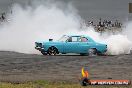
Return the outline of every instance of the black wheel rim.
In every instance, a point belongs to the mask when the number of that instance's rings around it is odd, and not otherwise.
[[[56,55],[56,49],[54,47],[51,47],[51,49],[50,47],[48,51],[49,55]]]

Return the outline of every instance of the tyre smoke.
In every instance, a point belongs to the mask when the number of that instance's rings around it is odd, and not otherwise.
[[[64,5],[64,3],[59,2],[59,5],[58,3],[50,2],[45,2],[45,4],[43,5],[41,4],[33,6],[28,6],[22,7],[21,5],[17,4],[14,5],[12,9],[13,13],[11,14],[9,13],[7,18],[8,20],[8,22],[6,22],[0,26],[0,42],[1,40],[0,46],[0,50],[9,51],[14,51],[23,53],[34,54],[39,53],[38,51],[34,49],[35,45],[34,44],[35,41],[40,41],[47,40],[50,38],[52,38],[56,40],[60,38],[62,35],[67,34],[74,34],[72,35],[79,34],[83,34],[87,35],[87,34],[97,41],[102,43],[106,43],[108,46],[108,50],[107,54],[115,55],[124,54],[128,54],[131,48],[131,36],[132,30],[131,33],[127,31],[126,29],[130,29],[132,24],[127,25],[128,28],[124,29],[125,30],[122,34],[114,35],[108,35],[100,36],[100,34],[94,31],[95,30],[91,27],[87,27],[79,28],[81,27],[80,23],[82,20],[82,19],[78,14],[76,9],[70,4]]]

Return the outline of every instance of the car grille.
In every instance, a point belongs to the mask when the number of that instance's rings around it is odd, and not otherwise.
[[[42,43],[39,43],[35,42],[37,48],[38,47],[42,47]]]

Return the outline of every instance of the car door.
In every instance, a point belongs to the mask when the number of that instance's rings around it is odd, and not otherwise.
[[[69,37],[69,38],[64,44],[64,52],[67,53],[77,53],[79,48],[79,46],[78,37],[74,36],[73,37]]]
[[[90,48],[91,43],[89,41],[86,37],[80,37],[79,44],[78,48],[80,48],[77,50],[81,51],[78,53],[87,53],[89,48]]]

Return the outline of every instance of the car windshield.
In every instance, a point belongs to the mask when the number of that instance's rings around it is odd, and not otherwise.
[[[70,37],[65,35],[64,35],[57,41],[64,42]]]

